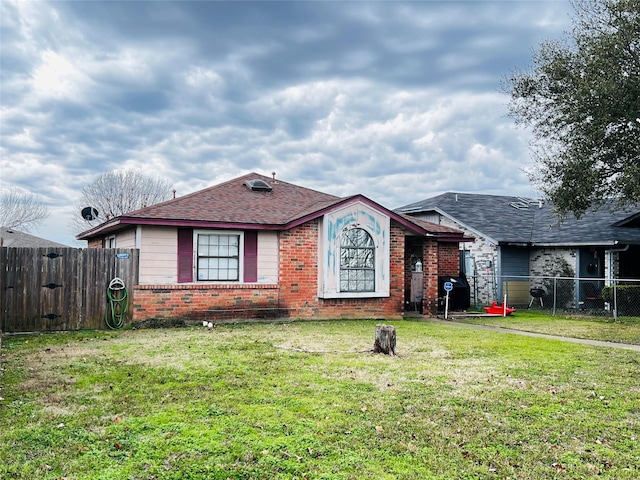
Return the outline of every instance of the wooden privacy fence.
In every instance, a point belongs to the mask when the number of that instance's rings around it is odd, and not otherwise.
[[[139,251],[134,249],[24,248],[0,247],[0,331],[5,333],[58,331],[107,328],[104,317],[108,307],[107,290],[111,281],[116,277],[122,279],[129,295],[129,303],[132,304],[131,294],[138,279]],[[132,309],[128,308],[126,321],[131,321]]]

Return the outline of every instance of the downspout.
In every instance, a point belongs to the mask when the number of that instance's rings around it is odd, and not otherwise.
[[[626,252],[630,248],[630,244],[627,244],[624,248],[612,249],[606,250],[607,256],[608,257],[607,261],[609,268],[607,279],[608,284],[610,287],[610,283],[613,278],[613,253]]]
[[[628,251],[630,244],[627,244],[624,248],[610,249],[606,251],[608,258],[609,271],[608,274],[607,283],[611,286],[613,278],[613,253],[624,252]],[[613,298],[614,302],[613,309],[614,322],[617,322],[617,287],[614,283],[613,288]]]

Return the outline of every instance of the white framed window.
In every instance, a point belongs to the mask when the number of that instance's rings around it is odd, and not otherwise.
[[[390,293],[390,245],[391,225],[389,217],[368,205],[358,201],[325,214],[320,221],[318,248],[318,296],[325,299],[336,298],[373,298],[388,297]]]
[[[116,237],[115,235],[111,235],[107,237],[106,237],[104,241],[104,248],[116,248]]]
[[[195,251],[196,261],[195,267],[198,281],[231,281],[235,282],[241,280],[241,256],[242,236],[240,233],[228,232],[209,232],[205,233],[199,232],[195,232],[196,240],[196,247]]]
[[[365,230],[361,228],[352,228],[344,231],[340,240],[340,292],[375,292],[375,274],[376,270],[375,253],[375,244],[371,235]]]

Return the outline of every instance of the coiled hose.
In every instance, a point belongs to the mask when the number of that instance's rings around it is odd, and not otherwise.
[[[108,327],[112,329],[118,329],[123,327],[128,306],[128,294],[123,280],[118,277],[116,277],[111,280],[107,289],[108,304],[105,314],[105,320]]]

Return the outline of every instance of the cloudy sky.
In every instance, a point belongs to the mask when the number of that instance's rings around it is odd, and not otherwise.
[[[559,38],[570,29],[570,1],[337,1],[281,2],[63,1],[45,2],[0,0],[1,44],[0,188],[32,192],[50,207],[51,217],[31,233],[77,247],[70,221],[78,214],[79,191],[102,172],[128,168],[170,180],[180,196],[253,171],[340,196],[361,193],[391,209],[448,191],[536,196],[523,171],[532,166],[528,149],[529,135],[506,116],[507,97],[501,90],[501,81],[515,69],[529,66],[533,50],[545,39]]]

